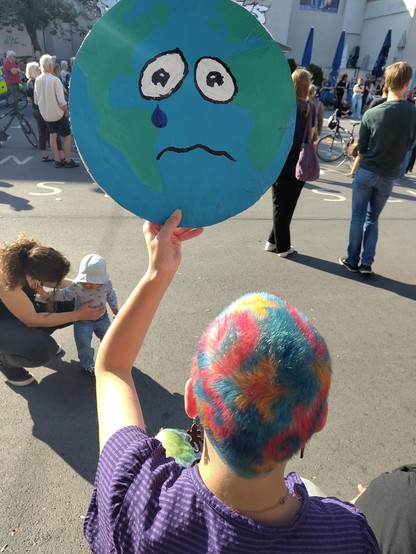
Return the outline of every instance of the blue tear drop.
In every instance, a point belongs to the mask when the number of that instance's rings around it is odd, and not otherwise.
[[[167,116],[159,107],[159,105],[157,105],[151,117],[151,120],[154,126],[158,128],[164,128],[167,124],[168,120]]]

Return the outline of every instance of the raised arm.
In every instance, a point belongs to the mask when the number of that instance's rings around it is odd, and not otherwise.
[[[144,421],[139,400],[131,374],[132,367],[160,303],[180,264],[181,258],[181,245],[184,241],[200,235],[203,229],[178,228],[181,217],[181,210],[176,210],[163,226],[145,222],[143,229],[149,256],[149,264],[146,272],[123,306],[104,338],[98,353],[95,366],[98,417],[101,449],[113,433],[126,426],[136,425],[144,429]]]
[[[91,320],[98,319],[104,313],[105,307],[101,307],[93,308],[86,303],[76,310],[67,312],[55,313],[37,313],[32,303],[21,288],[10,290],[1,290],[0,293],[1,300],[13,315],[29,327],[52,327],[80,320]]]

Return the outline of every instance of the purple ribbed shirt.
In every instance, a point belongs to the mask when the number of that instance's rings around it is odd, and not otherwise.
[[[94,489],[84,528],[86,538],[93,552],[97,554],[117,553],[180,554],[227,553],[231,554],[314,553],[340,553],[345,554],[380,553],[377,542],[362,513],[350,504],[331,497],[326,498],[310,497],[297,473],[290,473],[285,480],[291,494],[297,493],[303,505],[289,526],[267,526],[234,512],[211,493],[201,480],[196,463],[187,470],[165,455],[165,450],[159,441],[150,437],[138,427],[126,427],[116,432],[107,442],[100,456]]]

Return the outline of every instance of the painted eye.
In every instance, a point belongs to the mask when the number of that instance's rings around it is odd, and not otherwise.
[[[182,53],[178,48],[161,54],[147,62],[142,69],[139,79],[139,92],[143,98],[160,100],[168,97],[177,90],[181,85],[188,72],[188,65]]]
[[[215,103],[226,103],[231,101],[236,95],[238,91],[236,81],[230,70],[224,62],[217,58],[205,57],[198,60],[195,67],[195,82],[199,91],[204,98]]]

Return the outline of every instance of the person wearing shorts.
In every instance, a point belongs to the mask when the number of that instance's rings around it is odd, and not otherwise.
[[[50,132],[51,133],[55,133],[63,137],[67,137],[67,136],[71,135],[71,131],[68,118],[64,115],[63,115],[61,119],[56,121],[50,122],[48,122],[48,128]]]
[[[45,54],[40,58],[41,74],[35,81],[34,100],[39,107],[40,112],[43,118],[47,123],[50,133],[50,145],[55,161],[55,167],[73,168],[79,165],[71,159],[71,131],[68,117],[69,117],[68,107],[64,95],[64,91],[62,83],[57,77],[53,75],[54,65],[53,58],[49,55]],[[64,160],[60,158],[57,146],[57,138],[59,134],[63,139]]]

